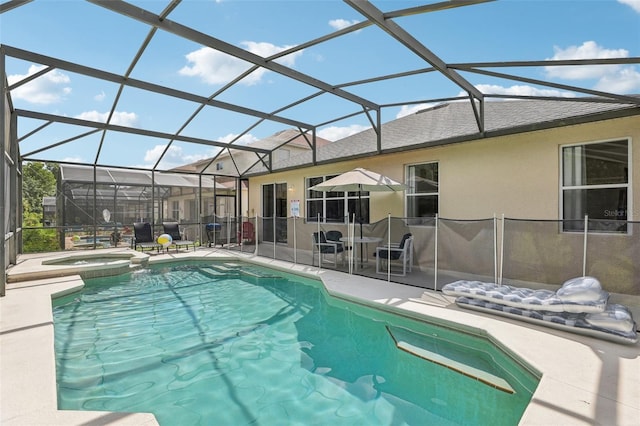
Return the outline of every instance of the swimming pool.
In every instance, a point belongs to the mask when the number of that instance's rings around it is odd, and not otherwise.
[[[84,292],[54,300],[55,342],[59,408],[154,413],[161,424],[517,424],[535,389],[538,379],[485,339],[327,297],[318,281],[249,264],[227,263],[157,265],[128,275],[88,280]],[[417,346],[505,380],[515,393],[509,393],[400,349],[393,330]]]

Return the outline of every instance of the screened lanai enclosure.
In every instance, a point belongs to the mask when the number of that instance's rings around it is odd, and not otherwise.
[[[528,43],[540,32],[539,22],[521,18],[540,11],[538,2],[496,2],[488,0],[391,2],[358,0],[306,2],[122,1],[99,0],[38,2],[11,0],[0,2],[1,27],[0,66],[3,96],[0,106],[2,144],[0,214],[5,233],[0,267],[4,272],[25,250],[25,241],[43,250],[72,250],[131,246],[133,222],[149,222],[158,236],[164,222],[178,222],[185,237],[202,246],[219,246],[297,261],[301,249],[312,255],[310,237],[319,224],[287,215],[286,185],[275,183],[273,208],[260,211],[248,204],[252,194],[260,194],[264,188],[250,188],[248,179],[278,171],[331,164],[339,160],[365,158],[407,149],[381,129],[402,113],[451,103],[466,104],[468,115],[442,118],[443,128],[451,124],[463,130],[452,138],[411,141],[414,149],[480,139],[509,132],[487,126],[487,101],[540,100],[562,103],[569,100],[600,108],[604,120],[607,106],[615,104],[619,110],[610,114],[637,115],[640,99],[620,85],[608,91],[590,81],[579,85],[558,70],[635,67],[640,58],[621,49],[615,54],[567,58],[532,50],[533,59],[521,56],[487,61],[481,54],[497,40]],[[25,165],[39,162],[59,165],[55,191],[41,195],[41,224],[24,225],[23,197]],[[461,227],[458,240],[482,235],[479,249],[482,274],[495,276],[495,252],[493,218],[481,218],[478,231]],[[346,135],[363,135],[357,153],[339,149],[320,151]],[[444,49],[447,39],[467,27],[482,28],[455,49]],[[421,248],[423,268],[431,270],[433,241],[426,237],[415,245]],[[479,8],[501,16],[504,22],[475,22],[474,13]],[[628,32],[627,40],[638,35],[633,19],[606,31]],[[374,238],[389,237],[384,224],[368,224]],[[529,132],[545,126],[533,119],[522,124]],[[582,13],[592,13],[595,29],[601,1]],[[564,25],[547,21],[546,33]],[[415,218],[395,218],[409,228]],[[565,117],[563,126],[586,120]],[[423,131],[437,136],[441,125]],[[582,265],[581,250],[571,251]],[[411,230],[416,233],[433,231],[432,227]],[[0,289],[3,295],[6,277],[3,273]],[[553,10],[547,10],[546,19],[554,19]],[[560,1],[555,7],[574,7]],[[33,36],[34,30],[47,36]]]
[[[185,239],[201,240],[201,223],[223,222],[226,227],[229,221],[216,218],[216,209],[222,218],[232,217],[235,226],[236,195],[243,191],[236,191],[236,179],[208,176],[184,174],[69,165],[61,165],[55,207],[55,215],[46,221],[45,227],[55,229],[59,239],[58,249],[66,249],[131,246],[134,233],[132,226],[135,222],[149,222],[155,226],[158,236],[162,231],[162,223],[178,222]],[[24,232],[39,232],[38,229],[25,229]]]

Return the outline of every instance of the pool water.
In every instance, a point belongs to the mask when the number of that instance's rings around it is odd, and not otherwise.
[[[161,425],[231,425],[254,424],[408,425],[517,424],[539,380],[485,339],[327,297],[319,281],[247,264],[214,263],[202,264],[183,264],[156,266],[126,275],[88,280],[84,291],[54,300],[55,343],[59,409],[154,413]],[[516,391],[511,394],[397,348],[389,330],[396,328],[420,335],[422,340],[432,338],[430,349],[446,355],[451,341],[452,353],[465,349],[465,357],[505,379]]]

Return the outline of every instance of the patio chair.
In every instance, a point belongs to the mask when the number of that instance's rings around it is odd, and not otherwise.
[[[312,233],[312,267],[314,264],[316,251],[318,252],[319,264],[317,265],[321,266],[322,262],[327,262],[333,264],[336,268],[338,264],[338,254],[341,253],[341,260],[343,267],[345,263],[345,255],[344,257],[345,249],[343,243],[340,241],[330,241],[327,239],[324,231]],[[324,255],[333,255],[333,262],[326,260]]]
[[[172,238],[172,243],[176,248],[177,253],[180,247],[185,247],[187,248],[192,245],[195,252],[195,243],[196,242],[182,239],[182,235],[179,228],[179,224],[176,222],[169,222],[167,223],[163,223],[164,233],[169,234]]]
[[[326,237],[327,241],[332,242],[337,242],[342,243],[345,250],[350,250],[351,248],[350,246],[346,246],[340,239],[344,237],[343,236],[342,232],[338,230],[330,230],[326,232]]]
[[[136,251],[139,246],[144,253],[144,249],[155,249],[160,252],[161,245],[156,242],[154,237],[150,223],[146,222],[135,222],[134,225],[134,248]]]
[[[254,225],[250,222],[246,221],[242,222],[240,231],[238,229],[237,241],[239,245],[244,243],[249,244],[255,244],[255,238]]]
[[[388,270],[381,270],[381,266],[384,268],[391,268],[390,261],[399,261],[402,265],[402,273],[390,273],[390,275],[405,276],[407,272],[411,272],[413,265],[413,237],[411,233],[405,233],[400,242],[396,244],[386,245],[377,247],[374,255],[376,258],[376,273],[383,274],[387,274]]]

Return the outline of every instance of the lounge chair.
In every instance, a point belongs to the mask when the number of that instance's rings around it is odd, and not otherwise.
[[[337,258],[339,253],[341,253],[342,261],[343,266],[345,262],[345,255],[344,257],[345,249],[344,244],[340,241],[331,241],[327,240],[326,235],[324,231],[312,233],[312,266],[314,263],[316,250],[318,252],[319,262],[319,266],[324,262],[331,262],[336,268],[338,260]],[[325,255],[330,255],[333,254],[333,262],[325,260]]]
[[[170,222],[168,223],[163,223],[164,233],[169,234],[172,238],[172,245],[175,245],[177,253],[180,247],[185,247],[187,248],[192,245],[195,252],[195,241],[183,240],[179,227],[179,224],[175,222]]]
[[[381,274],[381,273],[401,276],[405,276],[407,272],[411,272],[413,265],[413,238],[411,233],[405,233],[400,242],[396,244],[386,245],[377,247],[374,255],[376,258],[376,273]],[[383,267],[392,268],[388,261],[399,261],[402,265],[402,273],[390,273]]]
[[[456,304],[461,307],[500,315],[581,334],[589,335],[618,343],[635,344],[638,340],[636,325],[628,308],[618,304],[608,304],[609,294],[601,288],[599,281],[592,277],[580,277],[566,281],[557,291],[529,289],[476,281],[458,281],[445,285],[442,290],[445,295],[456,296]]]
[[[134,249],[137,250],[139,246],[144,253],[144,249],[155,249],[159,252],[161,247],[162,246],[155,241],[150,223],[146,222],[135,222],[134,225]]]

